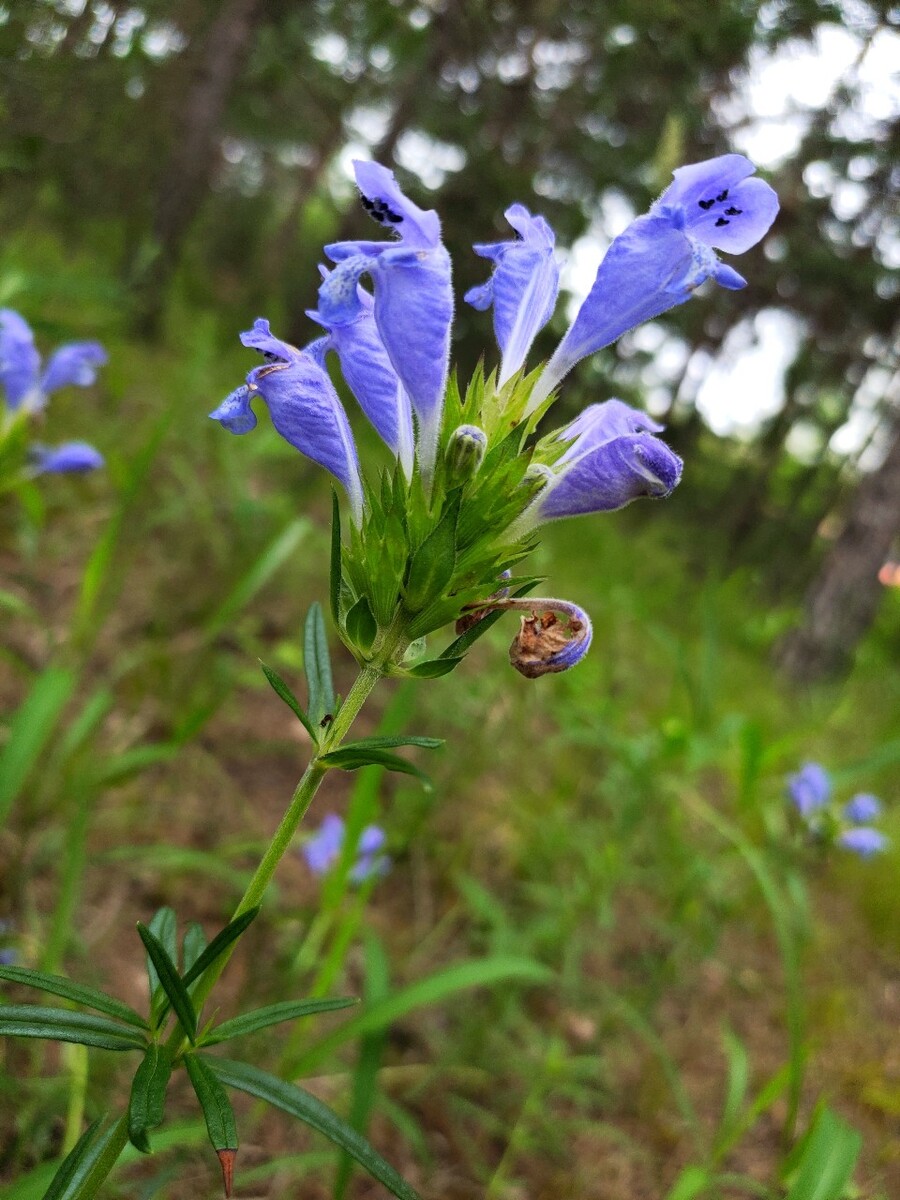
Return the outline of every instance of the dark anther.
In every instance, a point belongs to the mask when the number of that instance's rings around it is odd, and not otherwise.
[[[712,207],[714,203],[714,199],[710,199],[706,200],[699,200],[698,203],[701,208],[707,211]]]
[[[718,227],[726,226],[731,223],[726,218],[720,217],[715,221],[715,226]]]
[[[741,210],[732,205],[725,210],[725,215],[731,217],[741,215],[743,210]]]
[[[373,203],[365,196],[361,196],[360,201],[364,209],[369,213],[373,208]]]
[[[285,361],[280,356],[270,351],[262,351],[260,352],[265,360],[270,363],[279,363]]]
[[[724,202],[728,197],[728,189],[724,189],[721,193],[716,196],[716,200],[719,202]]]
[[[401,215],[391,211],[387,211],[385,214],[386,219],[393,224],[398,224],[402,222],[403,218]]]

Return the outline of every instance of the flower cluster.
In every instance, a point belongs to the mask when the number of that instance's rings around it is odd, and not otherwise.
[[[832,798],[833,786],[829,772],[819,763],[809,761],[787,779],[787,793],[806,829],[818,839],[837,844],[863,858],[869,858],[885,850],[888,844],[887,837],[871,824],[881,816],[882,806],[879,798],[867,793],[858,793],[842,806],[836,805]]]
[[[316,875],[322,877],[335,867],[342,853],[346,832],[345,824],[342,818],[335,814],[327,814],[318,830],[303,845],[302,852],[309,869]],[[390,868],[390,857],[381,853],[386,840],[385,832],[373,824],[362,830],[356,847],[354,861],[347,875],[352,882],[361,883],[385,875]]]
[[[236,435],[255,428],[254,399],[265,402],[276,430],[294,447],[329,471],[346,491],[352,520],[349,545],[343,546],[333,608],[342,636],[358,659],[397,673],[407,668],[409,646],[481,604],[484,618],[508,607],[528,611],[511,652],[513,663],[529,677],[564,669],[582,658],[590,642],[590,623],[584,612],[562,601],[520,599],[536,581],[515,576],[502,596],[495,583],[533,548],[535,531],[546,522],[576,515],[613,511],[639,497],[668,497],[680,480],[683,463],[658,436],[662,426],[617,399],[590,405],[576,420],[536,441],[533,431],[552,403],[556,388],[575,364],[636,326],[687,300],[707,278],[731,289],[744,286],[743,278],[718,259],[716,249],[740,254],[764,237],[778,211],[777,197],[745,157],[731,154],[675,170],[673,182],[654,205],[613,241],[571,326],[544,368],[524,373],[532,341],[553,315],[559,288],[554,232],[544,218],[515,203],[505,211],[515,239],[476,245],[475,252],[493,264],[488,282],[467,292],[465,300],[479,310],[491,309],[501,360],[498,372],[486,379],[478,372],[462,396],[448,367],[453,304],[450,264],[436,211],[420,209],[402,193],[391,171],[373,162],[354,163],[363,208],[395,240],[351,241],[326,245],[317,307],[307,314],[326,331],[301,350],[275,338],[262,318],[240,340],[265,358],[211,415]],[[362,472],[348,417],[325,367],[332,351],[357,402],[394,457],[397,466],[375,486]],[[455,643],[440,657],[454,666],[475,636],[471,628],[469,642]],[[431,662],[424,673],[444,673]]]
[[[66,386],[90,386],[95,382],[98,368],[106,363],[107,355],[99,343],[91,341],[67,343],[58,348],[43,367],[31,328],[20,314],[10,309],[0,309],[0,380],[5,396],[5,413],[0,415],[0,440],[7,442],[43,412],[52,393]],[[80,440],[52,447],[33,442],[28,448],[27,455],[31,474],[85,472],[103,466],[103,458],[93,446]]]

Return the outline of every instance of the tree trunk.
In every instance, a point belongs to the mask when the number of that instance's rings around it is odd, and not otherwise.
[[[869,628],[877,612],[881,591],[878,574],[900,529],[900,420],[895,420],[890,448],[882,465],[861,481],[852,500],[845,525],[825,559],[807,595],[803,624],[785,638],[776,654],[780,666],[795,682],[808,682],[839,673],[848,667],[858,642]]]
[[[174,149],[162,177],[153,226],[153,259],[139,283],[138,321],[143,333],[155,332],[161,310],[164,288],[176,264],[183,240],[205,197],[216,160],[217,142],[226,105],[251,47],[255,21],[264,0],[227,0],[218,9],[200,48],[181,112],[182,118],[174,139]]]

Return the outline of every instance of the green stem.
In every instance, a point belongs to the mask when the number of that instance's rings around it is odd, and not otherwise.
[[[314,756],[294,791],[290,804],[274,836],[245,892],[232,915],[232,921],[260,903],[279,862],[291,845],[297,829],[308,809],[327,771]],[[368,696],[382,675],[381,669],[366,666],[362,669],[333,720],[321,749],[325,752],[335,749],[346,735]],[[234,942],[205,974],[194,990],[193,997],[198,1012],[220,976],[238,943]],[[177,1043],[181,1042],[181,1030],[176,1029]]]

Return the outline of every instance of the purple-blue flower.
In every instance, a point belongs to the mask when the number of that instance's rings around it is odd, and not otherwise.
[[[266,364],[250,371],[244,385],[233,392],[209,415],[234,434],[244,434],[256,427],[257,419],[251,407],[252,398],[259,394],[268,406],[273,425],[282,437],[302,453],[325,468],[341,482],[347,491],[354,520],[358,526],[362,520],[363,497],[357,452],[345,411],[327,373],[311,354],[284,343],[271,334],[268,321],[258,318],[252,330],[241,334],[242,344],[259,351],[267,360]]]
[[[543,216],[532,216],[524,206],[517,203],[506,209],[505,216],[517,235],[514,241],[474,245],[475,253],[494,262],[493,273],[487,283],[468,290],[464,300],[480,311],[493,305],[495,334],[503,355],[498,381],[500,387],[522,367],[534,338],[552,316],[559,288],[559,269],[554,258],[555,234]]]
[[[655,436],[663,428],[649,417],[616,399],[589,406],[576,420],[557,432],[555,440],[572,442],[552,467],[538,467],[548,481],[513,529],[513,533],[520,533],[542,522],[587,513],[616,510],[641,497],[667,497],[679,482],[682,470],[682,460]]]
[[[613,241],[599,267],[593,287],[535,387],[529,406],[532,412],[579,360],[612,343],[626,331],[688,300],[699,285],[710,278],[729,289],[745,287],[745,279],[718,259],[715,249],[741,254],[759,241],[769,229],[779,209],[776,193],[763,181],[752,177],[756,167],[742,155],[729,154],[677,169],[671,185],[644,216],[639,217]]]
[[[21,315],[10,309],[0,309],[0,383],[4,391],[7,409],[12,413],[31,414],[41,411],[46,405],[50,395],[64,386],[89,386],[95,382],[98,368],[107,362],[106,352],[99,343],[90,341],[67,343],[57,349],[50,357],[43,371],[31,328]],[[34,445],[30,452],[34,473],[86,472],[102,466],[104,461],[99,452],[85,442],[72,442],[54,448]]]
[[[806,818],[825,806],[830,798],[832,787],[830,775],[821,764],[814,762],[804,763],[798,772],[788,778],[787,783],[788,794],[801,817]]]
[[[843,813],[845,820],[858,825],[865,824],[878,818],[882,810],[881,802],[874,794],[860,793],[851,798],[844,808]]]
[[[837,840],[839,845],[865,859],[872,857],[884,851],[888,844],[888,839],[876,829],[865,826],[859,826],[843,831],[838,835]]]
[[[318,318],[330,328],[355,320],[359,305],[358,286],[361,275],[368,274],[374,286],[374,316],[380,338],[418,419],[418,454],[423,474],[429,477],[433,471],[448,369],[450,333],[453,311],[450,258],[441,242],[440,218],[433,210],[421,210],[404,196],[390,171],[376,163],[356,161],[353,166],[365,209],[382,226],[399,236],[398,243],[359,241],[326,245],[325,252],[338,266],[324,281],[319,289]]]
[[[380,436],[398,459],[408,480],[412,476],[414,453],[414,434],[410,401],[380,337],[374,316],[374,299],[361,286],[357,286],[355,299],[338,315],[332,313],[330,318],[318,310],[307,310],[307,315],[328,330],[328,336],[307,346],[307,351],[322,362],[329,351],[334,351],[338,356],[344,377],[360,406]],[[329,272],[323,269],[323,275],[327,280]]]
[[[41,374],[41,358],[36,348],[32,331],[21,315],[10,309],[1,309],[0,314],[0,379],[6,395],[7,406],[13,411],[19,410],[36,411],[44,407],[50,394],[66,386],[89,386],[95,382],[98,368],[107,362],[107,354],[99,343],[91,341],[67,343],[57,349],[48,360],[45,370]]]
[[[317,832],[307,839],[302,848],[302,852],[309,868],[315,875],[323,876],[335,866],[342,852],[346,830],[344,820],[336,814],[327,814]],[[390,869],[390,861],[388,857],[380,853],[386,840],[385,832],[375,825],[369,825],[361,832],[356,851],[356,858],[348,874],[349,880],[359,883],[385,874]]]

